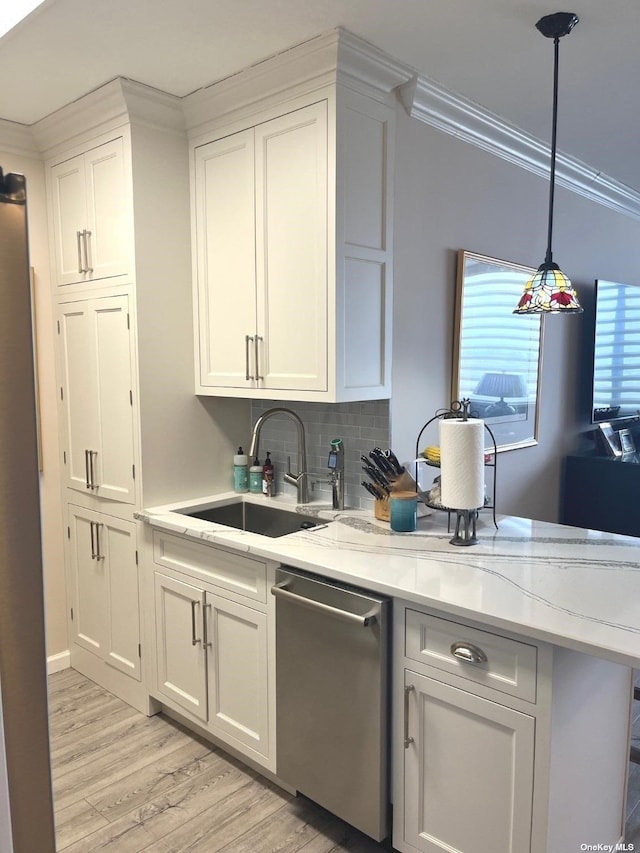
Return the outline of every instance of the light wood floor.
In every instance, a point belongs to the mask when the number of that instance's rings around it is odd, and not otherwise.
[[[178,853],[182,851],[253,853],[280,851],[378,853],[385,849],[308,800],[293,797],[164,716],[145,717],[70,668],[49,677],[51,749],[57,849],[66,853],[96,853],[104,850],[113,853]]]
[[[180,853],[184,851],[243,853],[351,851],[355,853],[380,853],[385,849],[303,797],[293,797],[162,715],[147,718],[70,668],[49,677],[49,703],[53,784],[58,852],[93,853],[105,850],[114,853]],[[630,765],[626,840],[640,850],[640,765]],[[635,703],[634,735],[640,747],[640,702]]]

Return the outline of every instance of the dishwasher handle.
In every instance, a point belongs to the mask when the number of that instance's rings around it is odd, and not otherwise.
[[[368,627],[372,625],[376,622],[380,612],[379,606],[374,606],[371,611],[363,615],[356,614],[318,601],[301,596],[289,590],[286,582],[272,586],[271,593],[276,597],[315,611],[321,612],[346,622],[357,625],[361,627]]]

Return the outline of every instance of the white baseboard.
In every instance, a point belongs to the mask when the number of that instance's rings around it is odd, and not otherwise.
[[[70,667],[70,652],[69,650],[47,657],[47,675],[51,675],[57,672],[61,671]]]

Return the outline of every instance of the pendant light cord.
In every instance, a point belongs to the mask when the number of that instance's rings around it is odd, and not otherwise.
[[[545,260],[545,264],[548,265],[552,263],[552,240],[555,185],[556,157],[557,120],[558,106],[558,75],[559,53],[559,37],[554,37],[554,71],[553,94],[552,136],[551,147],[551,159],[550,182],[548,223],[548,231],[547,248]]]

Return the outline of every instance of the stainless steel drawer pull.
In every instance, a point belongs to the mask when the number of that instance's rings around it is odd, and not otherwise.
[[[477,664],[487,662],[488,659],[483,650],[473,644],[462,641],[451,644],[450,650],[451,655],[464,662]]]
[[[196,637],[196,608],[199,602],[192,600],[191,603],[191,616],[192,638],[192,646],[194,646],[201,642],[201,639]]]
[[[84,272],[92,273],[94,268],[89,265],[89,242],[88,238],[90,237],[92,232],[84,229],[83,233],[83,237],[85,256],[85,268]]]
[[[93,490],[98,489],[98,485],[95,481],[94,466],[94,456],[97,457],[97,451],[88,450],[89,468],[89,487]]]
[[[410,695],[415,689],[413,685],[406,685],[404,691],[404,748],[407,749],[410,744],[414,742],[414,738],[409,735],[409,703]]]
[[[83,236],[83,232],[79,231],[76,232],[77,238],[78,265],[78,272],[81,274],[86,271],[83,266],[82,257],[82,252],[81,241]]]
[[[90,526],[91,548],[91,559],[94,560],[96,559],[95,534],[94,530],[95,524],[94,522],[90,522]]]
[[[104,559],[104,557],[101,553],[100,548],[100,530],[103,526],[102,523],[95,523],[95,528],[96,532],[95,536],[96,542],[96,548],[95,559],[99,561],[100,560]]]
[[[204,647],[212,647],[212,642],[209,641],[208,636],[208,620],[207,611],[212,609],[212,604],[205,604],[203,608],[203,629]]]
[[[256,380],[264,380],[264,376],[260,375],[259,362],[259,342],[264,340],[260,335],[256,335],[254,339],[255,356],[255,360]]]
[[[250,359],[250,343],[254,340],[253,336],[245,335],[245,350],[246,372],[246,380],[249,381],[254,379],[254,376],[250,374],[250,367],[249,363]]]
[[[91,488],[90,476],[90,472],[89,467],[90,469],[89,457],[90,451],[85,448],[85,466],[86,486],[87,490]]]
[[[380,612],[379,607],[376,606],[366,614],[361,615],[347,611],[310,599],[300,596],[290,591],[283,585],[274,585],[271,589],[271,593],[278,598],[285,600],[303,607],[330,615],[342,621],[348,622],[363,627],[367,627],[375,623]]]

